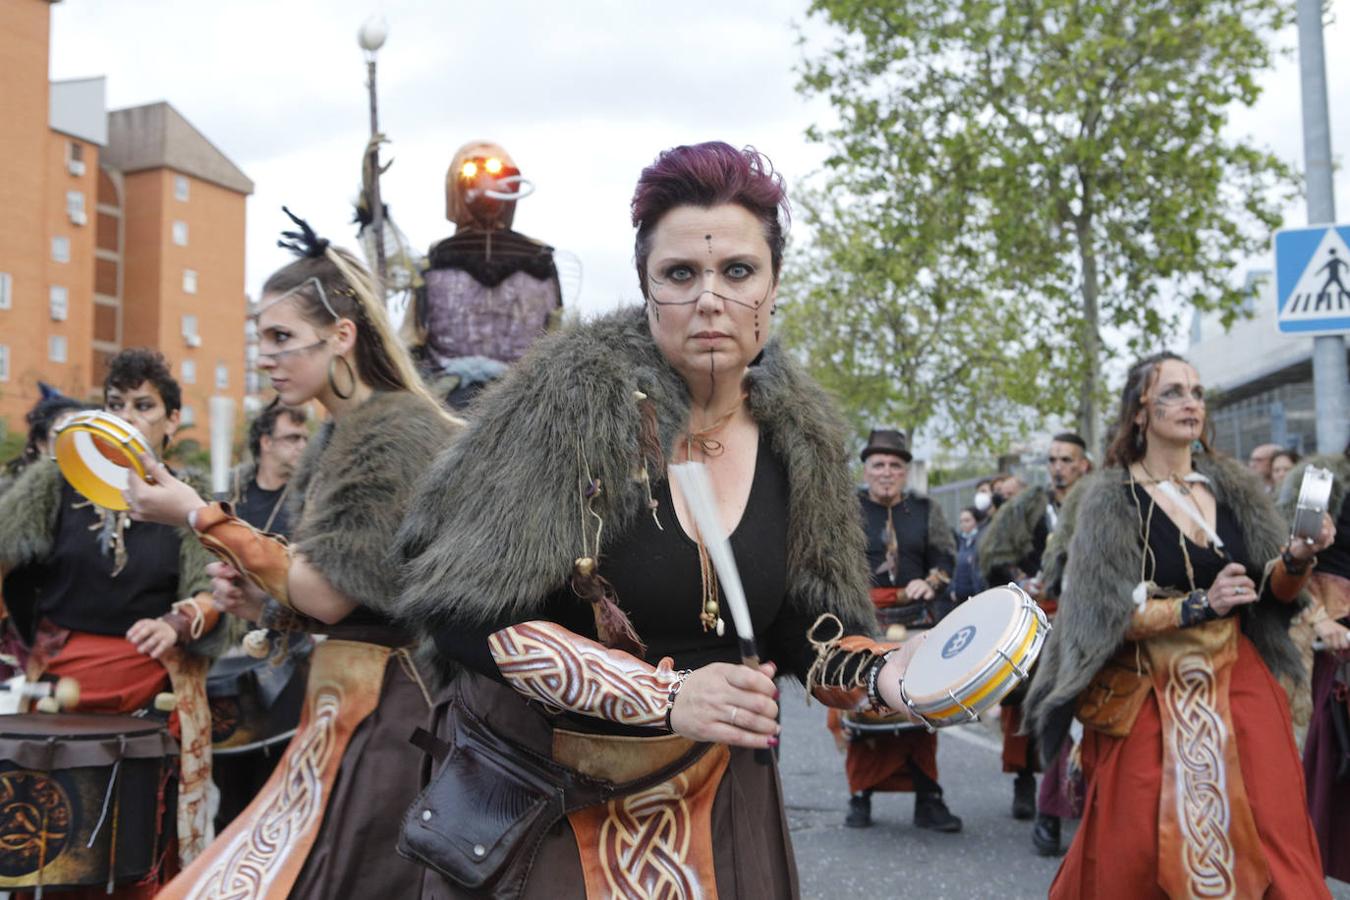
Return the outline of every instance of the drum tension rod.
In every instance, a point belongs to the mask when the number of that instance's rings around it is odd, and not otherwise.
[[[996,651],[1013,669],[1021,681],[1027,679],[1027,672],[1020,667],[1002,648],[997,648]]]
[[[965,723],[956,723],[959,724],[964,724],[972,722],[977,722],[980,718],[979,713],[967,706],[955,696],[950,689],[947,692],[949,698],[964,711],[965,711],[968,717]]]

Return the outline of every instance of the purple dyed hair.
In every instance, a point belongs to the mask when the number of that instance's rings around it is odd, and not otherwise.
[[[772,270],[776,282],[779,276],[790,217],[790,207],[783,178],[773,168],[768,158],[751,147],[738,150],[722,141],[683,145],[661,152],[655,161],[641,172],[631,203],[632,223],[637,230],[635,240],[635,262],[643,297],[647,297],[646,264],[650,251],[651,233],[666,213],[680,206],[712,207],[725,204],[738,204],[760,220],[770,249]]]

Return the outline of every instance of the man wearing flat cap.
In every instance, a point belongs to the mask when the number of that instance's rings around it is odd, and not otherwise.
[[[872,585],[872,597],[883,632],[896,626],[909,630],[930,628],[944,613],[955,555],[954,537],[938,505],[906,488],[911,457],[905,434],[895,429],[873,429],[862,452],[865,486],[859,493]],[[833,715],[830,727],[839,735],[848,734],[846,768],[851,795],[845,824],[853,828],[871,826],[871,796],[874,791],[915,792],[914,825],[943,832],[960,832],[962,820],[949,811],[943,800],[936,763],[937,737],[918,725],[891,733],[852,730]]]

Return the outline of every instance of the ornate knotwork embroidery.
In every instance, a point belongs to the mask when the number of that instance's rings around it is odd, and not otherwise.
[[[555,624],[546,622],[528,622],[494,632],[488,639],[489,649],[503,677],[519,692],[554,709],[573,711],[633,726],[663,726],[671,689],[679,678],[669,658],[662,659],[655,668],[622,651],[613,650],[579,636]]]
[[[293,745],[285,758],[286,767],[282,790],[275,795],[247,831],[241,833],[212,870],[203,877],[201,890],[193,897],[217,900],[244,900],[266,896],[280,865],[286,858],[290,845],[307,833],[323,810],[323,773],[335,746],[335,737],[341,704],[341,694],[329,688],[315,696],[312,722],[297,737],[299,745]]]
[[[1225,751],[1227,731],[1216,702],[1217,680],[1209,658],[1199,652],[1177,656],[1172,663],[1166,694],[1175,730],[1177,813],[1184,845],[1182,855],[1192,896],[1202,898],[1227,898],[1235,895],[1234,850],[1229,834],[1231,815],[1228,796]]]
[[[66,792],[57,781],[45,773],[31,770],[13,770],[0,774],[0,877],[17,878],[30,875],[55,859],[66,849],[72,835],[73,806]]]
[[[683,773],[673,779],[610,804],[610,812],[600,829],[599,857],[609,889],[607,896],[659,900],[695,900],[704,896],[697,872],[689,866],[689,856],[692,825],[689,806],[685,799],[690,787],[688,775]]]

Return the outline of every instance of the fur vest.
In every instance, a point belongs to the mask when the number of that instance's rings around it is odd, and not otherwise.
[[[1035,528],[1045,515],[1050,493],[1044,486],[1035,486],[1025,490],[1003,505],[993,517],[981,540],[979,552],[979,565],[986,582],[992,585],[999,582],[993,576],[996,568],[1020,565],[1022,559],[1033,549]],[[1036,576],[1038,572],[1026,572],[1027,576]]]
[[[1316,466],[1330,470],[1334,476],[1327,510],[1334,522],[1338,521],[1346,498],[1347,488],[1350,483],[1350,456],[1344,453],[1332,453],[1304,459],[1287,475],[1280,492],[1279,506],[1287,521],[1292,522],[1303,478],[1309,466]]]
[[[397,593],[395,570],[390,566],[388,553],[418,477],[459,427],[438,408],[418,395],[400,391],[378,392],[339,421],[327,420],[310,443],[291,483],[288,511],[292,527],[291,543],[343,594],[362,605],[384,614],[391,612]]]
[[[1023,708],[1027,730],[1039,735],[1044,757],[1052,759],[1069,727],[1077,697],[1121,644],[1135,610],[1132,594],[1141,578],[1143,551],[1136,508],[1128,492],[1128,475],[1118,467],[1088,476],[1080,485],[1072,522],[1061,518],[1057,531],[1065,531],[1068,552],[1058,616],[1041,654]],[[1241,530],[1251,565],[1258,568],[1279,555],[1288,531],[1255,475],[1230,459],[1197,454],[1194,469],[1208,477],[1218,502],[1230,508]],[[1303,604],[1264,600],[1242,608],[1241,627],[1273,674],[1296,681],[1303,677],[1303,667],[1288,633],[1289,622]]]
[[[601,485],[591,507],[603,521],[599,572],[604,573],[604,553],[647,508],[648,494],[639,476],[645,464],[652,482],[664,477],[663,464],[691,414],[688,388],[655,346],[643,308],[631,308],[547,336],[502,380],[485,391],[472,411],[468,429],[439,457],[423,479],[400,529],[396,547],[404,567],[399,616],[426,631],[452,623],[483,625],[530,618],[550,594],[568,585],[576,558],[594,555],[595,519],[587,513],[583,494],[592,478]],[[775,341],[770,343],[747,376],[748,408],[789,477],[788,606],[802,612],[833,611],[856,630],[874,629],[856,496],[849,470],[845,427],[832,402]],[[650,403],[661,455],[642,449],[643,421],[638,392]],[[455,669],[451,660],[439,659],[436,667],[442,674]]]

